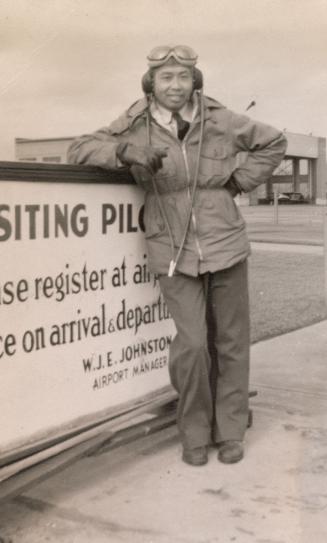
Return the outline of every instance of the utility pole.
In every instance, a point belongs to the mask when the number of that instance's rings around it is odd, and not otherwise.
[[[274,187],[273,191],[274,195],[274,224],[277,225],[278,223],[278,188]]]
[[[325,297],[325,303],[327,309],[327,205],[325,205],[324,212],[324,277]]]

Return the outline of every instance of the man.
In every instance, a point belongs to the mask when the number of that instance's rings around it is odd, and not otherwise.
[[[177,329],[177,334],[171,346],[169,366],[171,381],[179,394],[177,421],[183,447],[183,460],[192,465],[204,465],[208,459],[208,446],[213,441],[218,447],[218,459],[225,463],[237,462],[243,458],[243,441],[248,419],[249,347],[249,316],[247,274],[247,260],[250,250],[243,219],[233,199],[238,193],[250,191],[270,178],[282,159],[286,148],[285,136],[276,129],[232,112],[215,100],[202,95],[202,74],[195,66],[198,57],[191,48],[184,46],[154,48],[148,57],[149,69],[141,81],[146,98],[137,102],[108,127],[76,140],[69,150],[69,160],[76,163],[89,164],[111,169],[129,166],[138,184],[145,189],[145,223],[150,269],[159,276],[160,286]],[[208,353],[206,305],[209,289],[212,316],[215,324],[215,357],[217,377],[213,387],[211,380],[211,358]],[[245,151],[245,159],[237,162],[237,154]]]

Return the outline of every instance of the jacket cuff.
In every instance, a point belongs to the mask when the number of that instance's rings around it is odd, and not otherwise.
[[[242,188],[241,186],[232,175],[225,184],[224,186],[232,195],[234,197],[237,195],[242,193]]]

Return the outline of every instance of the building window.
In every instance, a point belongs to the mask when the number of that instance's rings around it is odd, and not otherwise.
[[[49,157],[49,156],[47,157],[43,157],[42,160],[43,162],[56,163],[60,163],[61,161],[61,157],[59,156],[55,156]]]
[[[29,158],[20,158],[19,161],[26,162],[35,162],[37,159],[35,157],[31,157]]]

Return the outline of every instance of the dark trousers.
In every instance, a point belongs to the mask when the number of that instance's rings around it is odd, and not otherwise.
[[[170,349],[169,371],[172,384],[179,394],[177,414],[177,422],[182,442],[185,447],[193,448],[209,444],[212,440],[216,442],[233,439],[243,440],[248,420],[249,356],[249,311],[247,265],[246,260],[228,269],[195,277],[179,274],[171,278],[164,276],[159,277],[161,290],[176,326],[177,332]],[[207,315],[210,314],[210,331],[214,337],[214,356],[209,356]],[[210,302],[210,311],[208,312],[207,301],[208,297]]]

